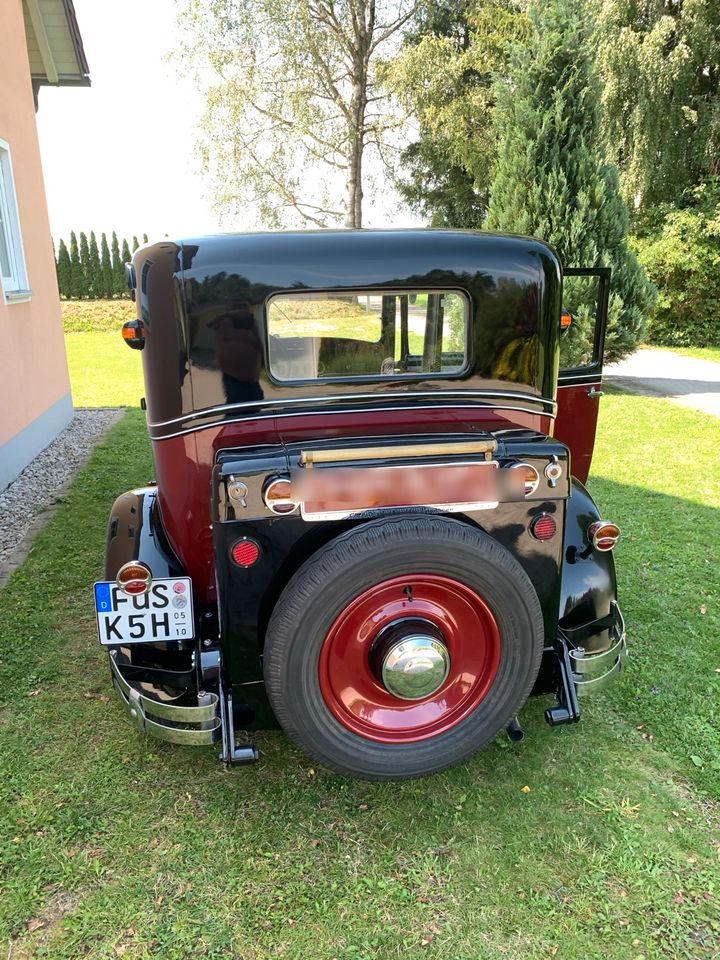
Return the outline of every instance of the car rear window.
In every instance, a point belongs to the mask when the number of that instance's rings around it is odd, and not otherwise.
[[[276,380],[284,382],[362,377],[385,378],[419,375],[454,375],[463,371],[467,363],[469,305],[466,295],[457,291],[436,290],[391,292],[383,291],[344,291],[340,293],[294,293],[275,295],[267,305],[268,355],[270,372]]]

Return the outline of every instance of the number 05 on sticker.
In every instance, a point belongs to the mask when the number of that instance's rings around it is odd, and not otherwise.
[[[94,587],[99,640],[102,645],[125,645],[137,643],[176,640],[188,640],[194,638],[194,624],[191,580],[187,578],[155,579],[148,592],[140,595],[130,595],[121,590],[115,582],[95,582]]]

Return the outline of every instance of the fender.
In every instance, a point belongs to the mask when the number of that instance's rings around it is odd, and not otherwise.
[[[600,552],[590,546],[587,536],[587,529],[594,521],[602,519],[596,504],[582,483],[573,478],[570,497],[567,503],[561,579],[561,594],[559,610],[559,626],[569,630],[603,619],[612,613],[611,605],[617,598],[617,588],[614,558],[612,552]],[[590,654],[606,650],[612,642],[609,631],[605,629],[586,639],[585,646]]]
[[[105,568],[105,580],[114,580],[119,569],[126,562],[140,560],[148,565],[154,578],[177,577],[186,575],[167,542],[163,530],[157,500],[157,487],[149,486],[122,493],[115,501],[111,511],[108,527]]]

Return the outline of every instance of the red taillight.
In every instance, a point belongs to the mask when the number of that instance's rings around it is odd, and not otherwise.
[[[255,541],[244,538],[234,544],[231,551],[231,555],[234,562],[240,567],[247,568],[255,564],[260,556],[260,547]]]
[[[530,531],[533,537],[538,540],[543,541],[549,540],[555,535],[557,528],[555,519],[550,514],[541,514],[534,518],[530,526]]]
[[[133,580],[126,583],[122,588],[125,593],[134,595],[141,594],[147,591],[148,585],[144,582],[140,580]]]
[[[116,575],[116,582],[119,588],[128,594],[136,595],[144,593],[149,591],[152,581],[152,575],[150,569],[143,563],[135,561],[131,561],[121,566]]]
[[[597,550],[601,552],[606,552],[612,550],[617,543],[621,535],[619,527],[615,524],[607,521],[599,520],[590,525],[587,532],[588,538],[592,546]]]

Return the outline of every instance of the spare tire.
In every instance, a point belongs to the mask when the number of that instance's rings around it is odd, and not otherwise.
[[[458,519],[418,514],[363,523],[324,546],[297,570],[282,593],[269,622],[264,651],[265,682],[276,717],[289,736],[320,763],[339,772],[368,779],[389,780],[423,776],[455,764],[482,748],[507,726],[525,702],[537,676],[544,643],[542,615],[538,597],[526,573],[510,553],[484,532]]]

